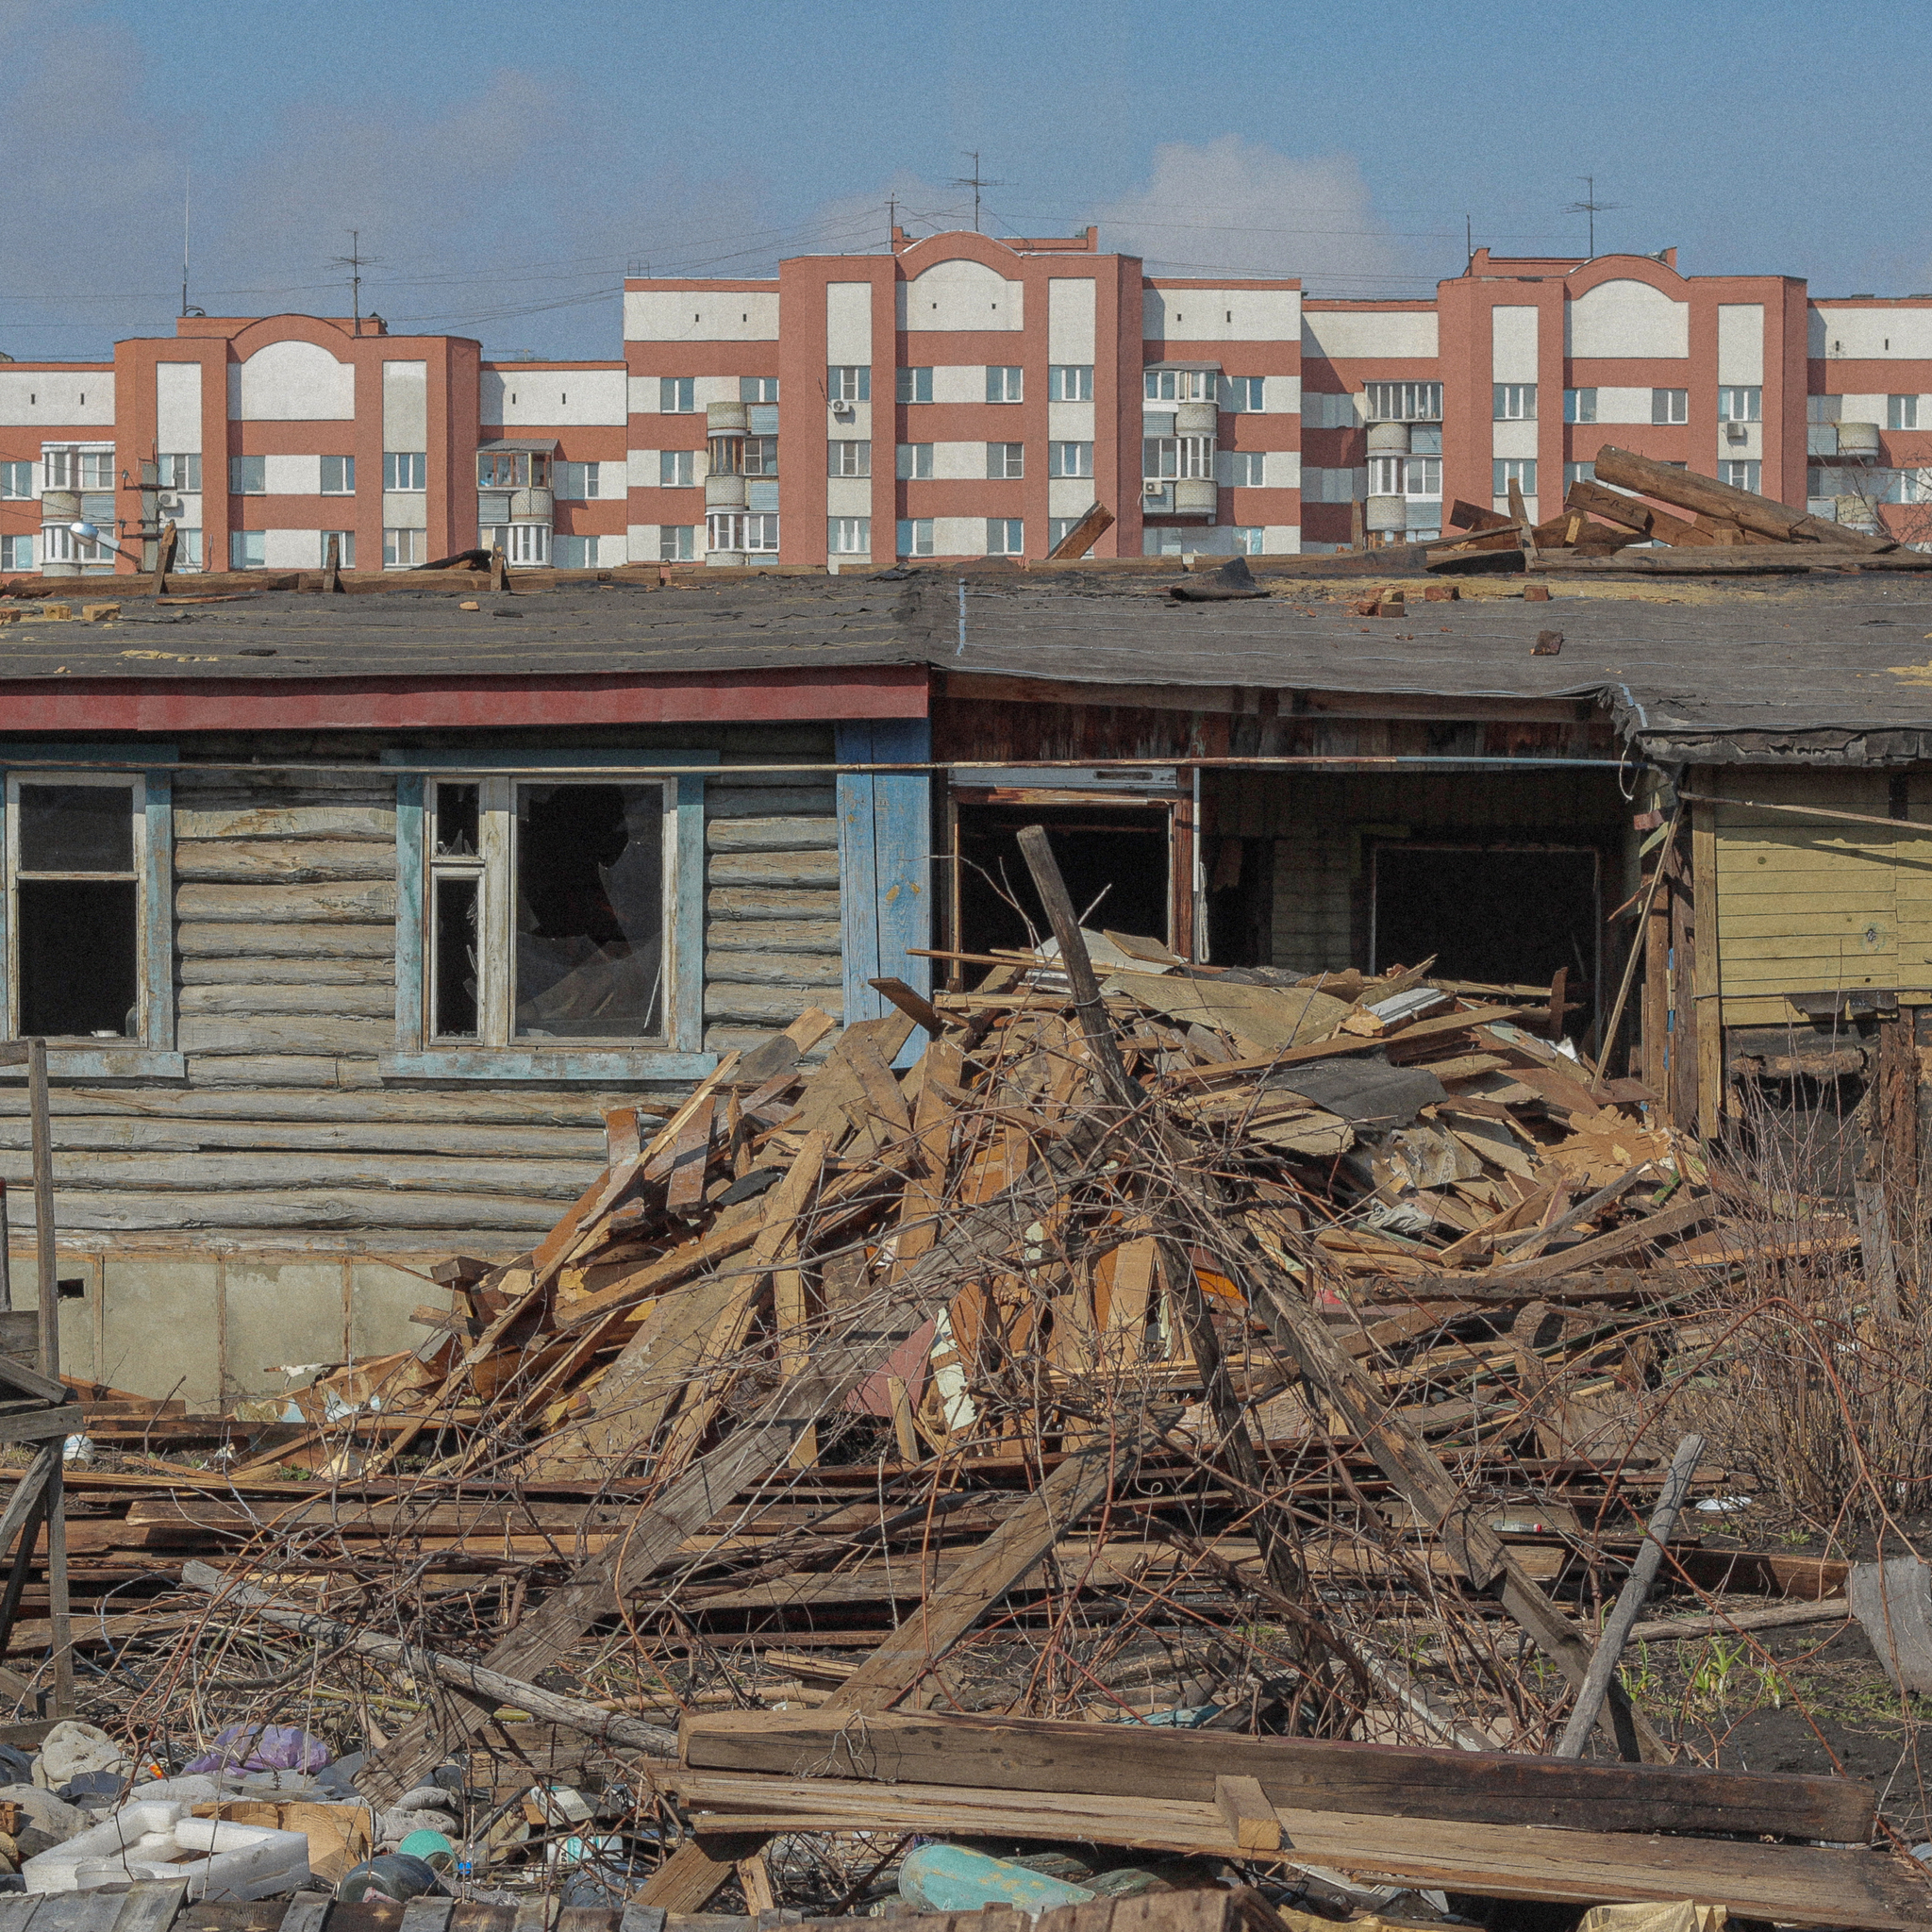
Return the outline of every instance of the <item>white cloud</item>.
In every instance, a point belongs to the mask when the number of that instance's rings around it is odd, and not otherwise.
[[[1098,209],[1103,248],[1142,255],[1151,271],[1182,274],[1226,272],[1301,276],[1316,292],[1367,293],[1403,272],[1402,251],[1374,210],[1372,195],[1354,157],[1342,154],[1299,158],[1239,136],[1226,135],[1203,145],[1171,142],[1156,149],[1149,181]]]

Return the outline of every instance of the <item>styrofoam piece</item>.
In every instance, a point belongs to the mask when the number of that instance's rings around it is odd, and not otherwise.
[[[22,1874],[29,1892],[83,1890],[132,1879],[156,1878],[187,1883],[189,1898],[258,1899],[310,1884],[308,1839],[304,1834],[192,1817],[185,1802],[163,1800],[130,1803],[106,1822],[25,1862]]]

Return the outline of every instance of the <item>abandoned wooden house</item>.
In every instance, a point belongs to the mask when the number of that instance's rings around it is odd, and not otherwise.
[[[1707,599],[1466,597],[1380,618],[1298,598],[1174,604],[1142,574],[945,573],[604,584],[509,593],[260,594],[182,605],[132,596],[96,621],[22,613],[0,630],[7,1032],[48,1037],[54,1072],[63,1359],[71,1372],[197,1405],[280,1390],[286,1368],[409,1345],[435,1257],[516,1252],[603,1166],[605,1108],[677,1089],[813,1005],[843,1019],[881,1011],[881,975],[930,991],[932,959],[1024,941],[1030,902],[1011,834],[1043,822],[1090,924],[1158,937],[1199,962],[1310,972],[1436,958],[1440,974],[1523,990],[1594,1052],[1635,943],[1634,990],[1614,1047],[1678,1125],[1709,1135],[1755,1093],[1784,1107],[1828,1102],[1916,1158],[1919,1024],[1932,1016],[1932,679],[1922,594],[1854,584]],[[25,1094],[0,1069],[0,1175],[25,1178]]]

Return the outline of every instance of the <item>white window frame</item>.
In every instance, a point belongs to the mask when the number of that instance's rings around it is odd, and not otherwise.
[[[987,365],[985,369],[985,400],[991,404],[1014,405],[1024,401],[1024,365]]]
[[[896,445],[895,476],[899,480],[927,480],[933,476],[934,446],[933,442],[903,443]]]
[[[1048,367],[1048,398],[1050,402],[1091,402],[1093,398],[1093,364],[1055,364]]]
[[[35,572],[38,568],[35,532],[0,532],[0,542],[8,546],[11,554],[6,560],[0,560],[0,570],[18,573]],[[24,546],[25,561],[21,560],[21,552]]]
[[[384,471],[383,487],[385,493],[421,493],[426,491],[426,452],[385,452],[383,459]]]
[[[900,557],[931,557],[934,553],[934,519],[928,518],[898,519],[894,553]]]
[[[658,561],[663,562],[692,562],[696,560],[697,525],[658,525]]]
[[[319,493],[325,496],[354,496],[355,491],[355,457],[324,455],[320,458]]]
[[[1368,421],[1439,422],[1442,419],[1442,384],[1439,381],[1385,381],[1365,383],[1363,391]]]
[[[1569,488],[1578,481],[1595,482],[1594,459],[1581,462],[1566,462],[1564,471],[1566,494]]]
[[[1218,402],[1219,377],[1216,372],[1160,364],[1150,364],[1143,369],[1143,400],[1158,402]]]
[[[1265,526],[1233,526],[1231,530],[1232,545],[1234,554],[1254,556],[1264,555],[1265,538]]]
[[[1905,394],[1889,394],[1887,400],[1887,427],[1895,431],[1914,431],[1919,428],[1920,398],[1917,393]]]
[[[987,518],[986,556],[1016,557],[1024,555],[1024,519],[1016,518]],[[999,531],[998,547],[995,547],[994,530]]]
[[[1718,418],[1720,422],[1757,423],[1761,421],[1761,385],[1724,385],[1718,389]]]
[[[549,566],[552,528],[548,523],[515,522],[487,526],[480,532],[485,549],[502,548],[507,566],[516,568],[543,568]]]
[[[988,479],[1005,481],[1024,480],[1024,441],[988,441],[985,446],[985,473]]]
[[[231,529],[229,536],[229,568],[235,572],[265,568],[265,531]],[[245,555],[252,542],[257,548],[258,553],[252,558]]]
[[[779,521],[777,513],[740,510],[709,511],[706,521],[707,552],[724,552],[775,556],[779,549]],[[722,534],[728,540],[724,541],[715,541]]]
[[[659,414],[691,414],[696,412],[695,391],[695,378],[689,376],[659,376],[660,391]]]
[[[828,365],[826,373],[826,395],[828,403],[836,406],[870,402],[870,364],[854,365]]]
[[[35,477],[36,463],[29,458],[0,460],[0,501],[32,501],[40,495]]]
[[[1368,458],[1369,478],[1368,494],[1372,497],[1398,496],[1404,493],[1404,475],[1407,459],[1400,456],[1374,455]]]
[[[1730,487],[1748,491],[1755,494],[1761,493],[1761,459],[1721,458],[1719,462],[1720,479]]]
[[[696,485],[695,464],[698,452],[691,450],[659,450],[658,455],[658,488],[691,488]]]
[[[1513,480],[1525,497],[1537,495],[1537,458],[1492,458],[1492,498],[1499,499],[1507,496],[1508,484]]]
[[[831,517],[827,523],[827,557],[870,557],[870,517]]]
[[[1411,455],[1404,460],[1402,494],[1413,499],[1429,500],[1440,499],[1442,493],[1441,479],[1442,458],[1438,455]]]
[[[1564,421],[1569,424],[1593,424],[1597,421],[1598,391],[1596,387],[1568,389],[1564,390]]]
[[[1093,443],[1090,441],[1049,441],[1048,455],[1049,458],[1048,475],[1050,478],[1091,479],[1093,475]]]
[[[355,548],[356,532],[352,529],[323,529],[318,532],[318,568],[326,568],[329,540],[333,537],[339,540],[339,567],[345,570],[356,568]]]
[[[42,540],[39,550],[42,569],[56,563],[79,567],[112,565],[115,560],[115,547],[109,541],[85,540],[76,536],[68,523],[49,523],[43,525],[39,534]]]
[[[1235,375],[1222,377],[1221,408],[1230,413],[1261,413],[1266,411],[1265,391],[1266,377],[1258,375]]]
[[[1679,425],[1688,423],[1688,389],[1652,388],[1652,425]]]
[[[1497,383],[1492,385],[1492,420],[1499,422],[1533,422],[1537,420],[1537,385],[1533,383]]]
[[[558,499],[569,501],[601,501],[602,465],[597,461],[559,460],[554,467],[555,483],[554,493]]]
[[[928,365],[907,365],[897,369],[896,400],[900,405],[929,404],[933,399],[933,367]]]
[[[1242,488],[1266,487],[1266,452],[1253,451],[1235,451],[1229,453],[1231,460],[1230,475],[1230,487]]]
[[[417,550],[426,550],[426,532],[418,528],[391,526],[384,529],[383,536],[384,552],[383,568],[388,569],[405,569],[417,567],[427,558],[414,554]]]
[[[228,493],[232,496],[253,496],[267,494],[265,465],[266,458],[259,455],[235,455],[230,457],[228,468]]]
[[[779,377],[752,375],[740,377],[740,400],[747,405],[759,404],[776,404],[779,400]]]
[[[552,552],[553,567],[560,569],[594,569],[600,567],[598,553],[599,539],[596,534],[558,532],[552,537]],[[581,560],[566,564],[561,560],[567,550],[575,557],[577,546],[584,546]]]
[[[870,439],[853,439],[834,438],[827,441],[827,475],[834,478],[865,479],[871,476],[872,443]]]

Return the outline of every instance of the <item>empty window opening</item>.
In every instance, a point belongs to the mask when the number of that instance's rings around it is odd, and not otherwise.
[[[1024,947],[1051,933],[1015,838],[1026,824],[1043,824],[1076,912],[1091,925],[1156,938],[1166,943],[1170,938],[1170,818],[1166,807],[1009,806],[961,803],[958,814],[959,950],[983,953],[995,946]]]
[[[139,909],[132,788],[125,785],[20,784],[14,903],[19,1031],[22,1036],[133,1038],[139,1035]]]

